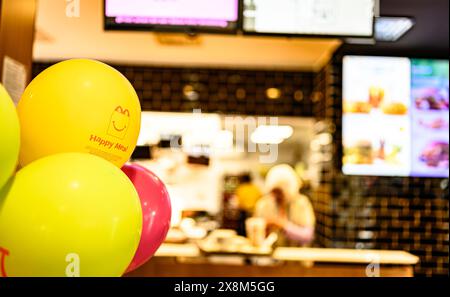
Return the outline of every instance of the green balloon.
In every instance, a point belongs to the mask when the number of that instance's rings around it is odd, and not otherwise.
[[[13,174],[17,166],[19,153],[20,141],[20,133],[19,122],[15,106],[12,100],[2,85],[0,83],[0,189],[5,185],[8,180]]]

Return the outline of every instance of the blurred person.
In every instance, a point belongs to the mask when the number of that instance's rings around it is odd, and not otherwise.
[[[315,218],[314,211],[308,197],[299,193],[302,186],[302,182],[292,167],[288,165],[279,165],[272,168],[267,174],[265,183],[266,189],[269,194],[259,200],[256,205],[255,216],[264,218],[266,220],[269,232],[277,231],[279,239],[277,243],[278,246],[284,246],[299,245],[304,246],[309,244],[314,240]]]
[[[237,199],[238,203],[239,212],[238,233],[240,235],[246,236],[245,222],[247,218],[252,216],[257,202],[262,196],[262,193],[259,187],[254,183],[250,174],[243,174],[240,179],[240,185],[236,188],[235,195]]]
[[[262,197],[262,193],[259,187],[254,183],[250,174],[246,174],[241,177],[241,181],[240,185],[236,188],[236,196],[238,200],[239,208],[244,211],[245,211],[249,214],[252,214],[256,205],[257,201]]]

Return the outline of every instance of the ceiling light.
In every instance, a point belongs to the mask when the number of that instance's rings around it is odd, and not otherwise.
[[[251,138],[251,142],[258,144],[280,144],[291,137],[293,136],[294,130],[291,126],[275,126],[261,125],[252,133]]]
[[[398,40],[408,32],[415,24],[414,20],[408,17],[377,17],[375,24],[375,38],[377,41],[394,42]]]
[[[280,99],[281,95],[281,90],[277,88],[270,88],[266,90],[266,94],[267,98],[271,99],[272,100],[276,100]]]
[[[375,45],[377,41],[386,42],[394,42],[398,40],[414,27],[415,22],[412,18],[406,17],[383,16],[375,18],[375,32],[373,38],[348,38],[344,41],[349,44]]]

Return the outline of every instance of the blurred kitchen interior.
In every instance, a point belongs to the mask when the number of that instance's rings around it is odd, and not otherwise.
[[[448,275],[448,141],[447,146],[447,177],[394,174],[357,174],[347,175],[343,173],[343,60],[345,56],[387,56],[447,60],[448,69],[449,29],[447,0],[375,0],[375,17],[409,17],[413,26],[394,42],[389,34],[370,37],[289,36],[285,34],[215,34],[168,32],[153,32],[137,30],[105,30],[104,3],[100,0],[63,1],[57,0],[0,0],[0,68],[4,67],[6,57],[18,61],[25,69],[27,82],[49,66],[61,60],[78,57],[98,59],[115,67],[132,82],[140,98],[143,111],[141,135],[132,161],[140,163],[155,172],[167,185],[172,201],[173,211],[172,228],[166,242],[151,262],[132,274],[138,276],[206,276],[210,274],[224,276],[290,276],[367,275],[366,266],[374,261],[382,264],[381,275],[406,275],[427,276]],[[275,246],[265,250],[240,251],[237,247],[246,236],[245,219],[252,215],[255,201],[246,209],[236,192],[240,185],[250,182],[265,196],[264,180],[268,170],[278,164],[290,164],[302,182],[301,193],[309,197],[316,216],[315,238],[308,249]],[[266,164],[260,161],[272,153],[277,153],[277,161]],[[215,238],[226,247],[221,250],[209,243]],[[258,149],[264,145],[277,148],[277,152]],[[248,153],[248,147],[253,145],[257,150]],[[241,8],[250,6],[252,1],[246,1]],[[276,127],[269,122],[271,118],[276,119]],[[258,123],[258,119],[265,119],[267,123]],[[326,6],[327,1],[316,0]],[[297,1],[279,1],[284,4]]]

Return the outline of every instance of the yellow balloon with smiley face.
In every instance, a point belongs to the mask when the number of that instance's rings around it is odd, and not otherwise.
[[[20,152],[20,164],[24,166],[37,159],[59,153],[75,152],[90,153],[101,157],[121,168],[130,157],[135,148],[140,130],[141,110],[139,99],[132,85],[120,72],[105,64],[97,61],[84,59],[75,59],[58,63],[45,70],[34,79],[25,91],[18,105],[18,111],[21,127],[21,136],[22,146]]]

